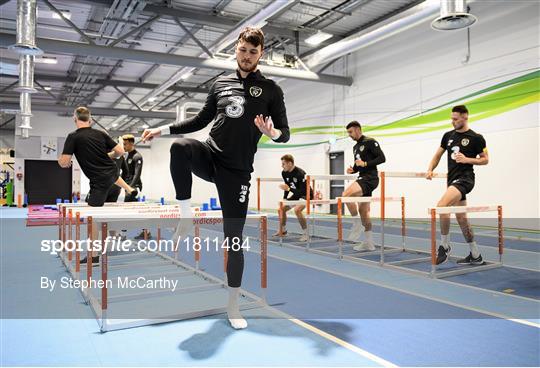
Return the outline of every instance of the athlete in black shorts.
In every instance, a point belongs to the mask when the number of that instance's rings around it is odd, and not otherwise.
[[[240,33],[236,47],[236,57],[238,68],[235,73],[217,78],[211,87],[204,106],[196,116],[169,126],[145,130],[142,137],[144,141],[163,134],[182,134],[194,132],[202,129],[213,122],[209,137],[205,142],[187,138],[178,139],[171,147],[170,171],[183,217],[191,217],[190,202],[192,187],[192,173],[205,180],[216,184],[224,219],[224,235],[231,245],[239,240],[242,244],[242,235],[248,207],[250,181],[253,161],[259,139],[264,134],[277,142],[287,142],[289,138],[289,131],[282,89],[272,80],[265,78],[257,68],[264,47],[264,36],[261,29],[248,27]],[[228,248],[227,277],[229,291],[228,318],[233,328],[244,328],[248,325],[239,312],[238,299],[244,265],[243,250]],[[180,222],[174,237],[176,241],[180,235],[185,235],[184,222]]]
[[[62,154],[58,161],[61,167],[66,168],[71,166],[72,155],[74,154],[83,172],[88,178],[90,182],[90,189],[86,199],[89,206],[100,207],[104,204],[108,195],[109,191],[114,184],[121,187],[129,193],[135,193],[137,190],[129,186],[119,175],[116,164],[112,159],[120,156],[124,154],[124,150],[121,144],[116,143],[107,133],[90,128],[91,115],[89,110],[85,107],[78,107],[74,112],[73,119],[78,129],[67,136],[64,146]],[[97,227],[95,227],[94,239],[97,239]],[[81,264],[86,262],[86,258],[81,260]],[[97,263],[98,257],[93,257]]]
[[[466,195],[473,189],[475,182],[475,177],[473,165],[487,165],[489,161],[485,140],[482,135],[478,134],[469,128],[468,121],[468,111],[465,106],[459,105],[452,108],[451,118],[454,129],[444,134],[440,146],[431,161],[427,173],[427,179],[431,180],[433,173],[444,153],[448,152],[448,166],[447,189],[438,203],[437,207],[456,206],[466,206]],[[484,262],[476,244],[473,233],[465,213],[455,215],[464,236],[470,247],[470,254],[466,257],[457,261],[458,264],[483,264]],[[437,264],[441,264],[447,260],[451,250],[448,239],[450,224],[450,214],[440,214],[441,244],[438,249]]]
[[[282,174],[284,182],[280,187],[284,192],[283,199],[294,200],[306,199],[306,188],[305,171],[294,164],[294,159],[292,155],[288,154],[281,157],[281,164],[283,169]],[[302,211],[305,209],[305,205],[299,204],[294,206],[294,211],[297,217],[303,231],[300,241],[308,241],[307,223]],[[287,233],[286,227],[287,217],[286,213],[293,207],[288,205],[287,205],[283,207],[283,212],[281,215],[281,223],[280,230],[273,236],[285,236]],[[310,187],[310,199],[313,199],[313,193]]]
[[[116,158],[112,158],[116,165],[119,175],[123,179],[127,182],[128,173],[128,169],[126,161],[123,155]],[[119,196],[122,188],[116,185],[113,185],[109,190],[105,202],[117,202]],[[121,144],[121,136],[119,139]],[[111,156],[111,153],[108,154]]]
[[[349,137],[357,142],[353,148],[354,164],[347,169],[348,174],[359,173],[358,179],[347,187],[343,194],[344,197],[369,197],[379,184],[379,180],[377,166],[385,162],[385,156],[378,142],[374,139],[363,135],[361,125],[356,121],[352,121],[346,127]],[[360,236],[363,224],[365,231],[365,237],[366,241],[353,247],[356,251],[372,250],[376,249],[373,243],[372,230],[372,225],[370,217],[370,203],[346,203],[349,211],[353,217],[353,226],[349,235],[348,239],[355,242]],[[357,217],[360,212],[360,218]]]

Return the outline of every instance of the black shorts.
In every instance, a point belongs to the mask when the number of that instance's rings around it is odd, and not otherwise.
[[[306,195],[294,195],[294,194],[289,198],[286,200],[302,200],[300,199],[306,200]],[[313,200],[314,198],[313,194],[311,191],[310,200]]]
[[[458,189],[461,193],[462,195],[461,199],[462,201],[466,200],[466,194],[470,193],[474,187],[475,183],[474,178],[462,177],[460,178],[452,179],[447,182],[447,186],[453,186]]]
[[[119,196],[121,191],[121,188],[118,186],[114,184],[110,187],[105,202],[117,202]]]
[[[114,178],[114,180],[110,180],[106,182],[90,183],[90,189],[88,194],[86,198],[86,202],[87,202],[89,206],[96,207],[102,207],[106,201],[111,187],[115,185],[117,178]]]
[[[356,181],[362,189],[363,197],[367,197],[371,196],[373,191],[378,187],[379,183],[379,177],[377,176],[360,176]]]

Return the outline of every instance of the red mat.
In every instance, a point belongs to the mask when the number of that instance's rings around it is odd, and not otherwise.
[[[28,208],[27,220],[26,225],[29,226],[53,226],[58,225],[58,211],[55,206],[47,206],[47,208],[43,205],[30,205]]]

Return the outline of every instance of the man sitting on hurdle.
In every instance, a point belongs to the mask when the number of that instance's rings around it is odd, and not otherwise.
[[[447,190],[439,201],[436,207],[459,206],[466,206],[466,194],[472,191],[475,183],[475,177],[473,165],[487,165],[489,161],[485,138],[471,129],[468,124],[468,110],[464,104],[452,107],[451,118],[454,129],[444,134],[440,145],[430,163],[427,172],[427,179],[432,180],[433,171],[437,166],[443,154],[447,152],[448,158]],[[470,252],[468,256],[457,261],[458,264],[465,264],[482,265],[484,262],[476,244],[472,229],[465,213],[456,213],[456,219],[470,248]],[[450,226],[450,214],[440,214],[441,244],[438,249],[436,265],[446,262],[451,251],[448,237]]]
[[[305,171],[294,164],[294,160],[293,155],[287,154],[281,157],[281,165],[283,169],[282,176],[284,183],[279,186],[284,192],[283,199],[294,201],[302,199],[306,200],[306,175]],[[308,241],[308,234],[307,223],[303,213],[306,205],[300,204],[294,205],[294,211],[300,224],[303,233],[299,240],[303,242]],[[286,213],[293,207],[289,205],[285,205],[280,216],[281,220],[280,229],[273,236],[283,236],[287,235],[286,225],[287,219]],[[313,192],[310,187],[310,199],[313,199]],[[292,193],[291,197],[287,198],[291,192]]]
[[[349,185],[343,193],[343,197],[369,197],[379,184],[379,180],[377,166],[385,162],[385,156],[378,142],[374,139],[363,135],[360,123],[356,121],[351,121],[346,127],[349,137],[357,142],[353,148],[354,164],[347,169],[348,174],[358,173],[359,175],[356,181]],[[357,245],[352,248],[357,251],[375,250],[372,233],[372,225],[370,217],[370,202],[363,203],[348,203],[346,204],[353,219],[353,226],[348,238],[351,242],[359,239],[363,225],[365,229],[365,242]]]
[[[104,204],[109,193],[110,188],[114,185],[121,187],[131,194],[136,194],[137,190],[128,185],[122,178],[113,159],[124,154],[124,149],[122,144],[116,142],[105,132],[91,128],[90,124],[91,120],[91,114],[89,109],[85,107],[78,107],[74,112],[73,119],[78,129],[68,135],[65,142],[62,154],[58,161],[59,165],[63,168],[67,168],[71,166],[72,155],[75,155],[83,173],[87,176],[90,182],[90,189],[86,199],[89,206],[96,207],[102,207]],[[99,257],[92,257],[94,262],[97,264]],[[80,263],[86,263],[88,259],[84,258]],[[97,233],[94,233],[94,239],[97,239]]]

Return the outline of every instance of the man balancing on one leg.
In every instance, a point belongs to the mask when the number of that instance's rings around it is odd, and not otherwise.
[[[206,142],[185,138],[177,140],[171,147],[171,156],[170,169],[180,207],[181,216],[185,218],[192,217],[190,206],[193,173],[204,180],[215,183],[220,201],[224,220],[224,236],[228,244],[242,242],[242,235],[247,213],[252,165],[258,142],[262,134],[266,135],[276,142],[287,142],[289,138],[289,131],[282,89],[273,81],[264,77],[256,68],[263,52],[264,36],[260,29],[247,27],[240,33],[235,51],[238,68],[235,73],[217,78],[211,87],[204,106],[196,116],[168,126],[145,130],[142,137],[145,141],[164,134],[182,134],[194,132],[202,129],[213,121],[213,126]],[[243,250],[230,247],[228,251],[227,280],[229,288],[228,317],[233,328],[240,329],[248,325],[239,312],[238,299],[244,265]],[[185,236],[189,226],[181,221],[173,238],[177,243],[179,236]]]
[[[468,123],[468,110],[464,105],[452,107],[451,118],[454,129],[445,133],[442,138],[441,143],[429,165],[427,172],[427,179],[432,180],[433,171],[437,166],[444,152],[448,153],[447,189],[438,203],[437,207],[456,206],[466,206],[466,195],[473,189],[475,182],[475,177],[473,165],[487,165],[489,161],[485,138],[470,129]],[[456,217],[465,238],[470,247],[470,254],[466,257],[457,261],[458,264],[472,264],[479,265],[484,263],[475,241],[471,227],[468,221],[466,213],[456,213]],[[440,214],[441,244],[438,249],[436,264],[440,264],[446,261],[451,251],[448,238],[450,225],[450,214]]]
[[[72,155],[75,155],[83,173],[87,176],[90,182],[90,190],[86,198],[88,205],[94,207],[101,207],[105,202],[112,185],[117,185],[132,194],[136,193],[136,189],[132,188],[120,177],[118,169],[112,158],[118,157],[124,154],[124,150],[122,144],[116,143],[107,133],[90,128],[91,116],[90,111],[85,107],[78,107],[74,112],[73,119],[78,129],[68,135],[65,142],[62,154],[58,161],[59,165],[65,169],[71,166]],[[96,256],[92,261],[97,263],[100,257]],[[87,261],[85,257],[80,263],[84,263]],[[97,239],[97,233],[94,233],[94,239]]]
[[[306,172],[294,164],[294,159],[292,155],[288,154],[281,157],[281,162],[283,170],[282,175],[284,183],[280,184],[280,188],[284,191],[283,199],[290,200],[295,200],[306,199]],[[308,237],[307,223],[302,211],[305,209],[305,205],[301,204],[294,205],[294,211],[297,217],[303,232],[299,240],[303,242],[308,242]],[[290,206],[283,206],[283,210],[281,214],[281,223],[280,230],[273,236],[285,236],[287,233],[286,227],[287,217],[286,213],[293,207]],[[313,193],[310,187],[310,199],[313,199]],[[292,193],[291,197],[287,198],[290,194]]]
[[[385,156],[377,141],[372,138],[363,135],[361,125],[356,121],[352,121],[346,127],[349,137],[357,142],[353,149],[354,160],[354,165],[346,169],[348,174],[359,173],[358,179],[347,187],[343,194],[344,197],[369,197],[379,184],[379,180],[377,166],[385,162]],[[373,241],[372,230],[372,225],[370,217],[370,202],[363,203],[348,203],[346,204],[353,219],[353,226],[348,240],[354,241],[359,239],[363,224],[365,231],[365,239],[366,241],[353,247],[354,250],[359,251],[374,250],[375,248]],[[360,218],[357,217],[360,212]]]

